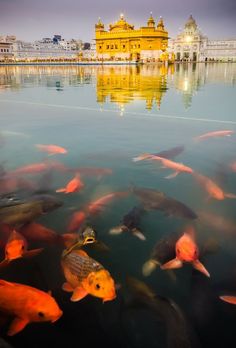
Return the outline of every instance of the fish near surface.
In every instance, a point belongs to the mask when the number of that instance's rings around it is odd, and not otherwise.
[[[54,322],[60,318],[63,313],[53,297],[47,293],[38,289],[25,285],[16,283],[8,282],[4,280],[0,280],[0,308],[1,312],[8,314],[15,317],[15,318],[12,322],[8,331],[8,335],[11,336],[16,334],[24,329],[26,325],[32,322],[42,322],[49,321]]]
[[[70,180],[66,186],[66,187],[59,189],[56,190],[56,192],[62,192],[66,193],[66,194],[80,191],[84,186],[84,184],[81,180],[79,174],[78,174],[71,180]]]
[[[15,230],[13,230],[10,235],[6,244],[5,249],[5,258],[0,264],[0,268],[6,265],[11,261],[22,257],[29,257],[37,255],[44,249],[41,248],[28,251],[27,248],[27,243],[25,239],[20,233]]]
[[[198,259],[199,255],[199,250],[197,245],[195,241],[195,236],[194,229],[190,226],[185,230],[184,234],[180,237],[176,243],[175,250],[176,254],[176,258],[168,262],[161,266],[161,269],[171,269],[180,268],[183,266],[183,262],[187,262],[192,263],[193,267],[208,277],[210,277],[209,273],[204,266]]]
[[[166,168],[174,170],[174,173],[166,177],[168,179],[176,177],[178,174],[183,172],[192,174],[193,173],[193,169],[181,163],[178,163],[168,159],[157,156],[152,156],[148,159],[152,160],[156,160],[161,162],[163,167]]]
[[[157,153],[153,153],[149,154],[149,153],[142,154],[138,156],[133,158],[134,163],[135,162],[140,161],[145,159],[149,159],[152,156],[157,156],[162,157],[168,159],[172,159],[176,157],[178,155],[184,151],[184,146],[176,146],[178,147],[170,148],[172,149],[162,151]]]
[[[36,144],[35,146],[37,147],[39,151],[47,152],[49,155],[60,154],[66,154],[68,151],[64,148],[60,146],[51,144],[47,145],[41,144]]]
[[[145,240],[146,238],[142,232],[140,231],[139,227],[141,220],[141,216],[145,213],[145,209],[140,205],[141,206],[136,206],[129,211],[123,218],[122,223],[122,225],[114,227],[115,228],[110,229],[109,233],[113,235],[119,234],[125,231],[128,231],[141,240]]]
[[[173,216],[190,219],[196,219],[198,215],[187,206],[183,203],[167,196],[164,193],[157,190],[147,188],[143,188],[134,187],[132,190],[133,194],[137,196],[141,201],[145,210],[158,210],[162,211],[168,215]]]
[[[194,138],[196,141],[203,140],[210,138],[219,137],[231,136],[235,132],[231,130],[223,130],[219,131],[215,131],[206,133],[201,135]]]
[[[67,282],[63,284],[63,290],[69,292],[73,292],[71,299],[71,301],[78,301],[82,299],[89,294],[96,297],[103,299],[103,302],[112,300],[116,298],[115,284],[113,279],[108,271],[104,269],[102,265],[90,257],[88,255],[85,251],[81,250],[74,250],[62,258],[61,262],[65,277]]]

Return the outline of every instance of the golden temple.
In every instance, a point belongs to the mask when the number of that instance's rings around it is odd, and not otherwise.
[[[163,20],[161,17],[156,27],[154,18],[151,13],[146,25],[138,29],[134,29],[134,26],[128,23],[125,19],[122,13],[119,20],[115,23],[109,25],[109,31],[104,30],[104,25],[99,18],[99,20],[95,27],[95,34],[97,58],[101,60],[125,60],[123,61],[132,60],[130,61],[156,62],[167,61],[170,55],[166,52],[168,44],[168,33],[165,29]]]

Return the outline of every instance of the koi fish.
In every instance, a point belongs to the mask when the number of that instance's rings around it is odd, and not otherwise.
[[[48,169],[48,165],[46,163],[42,162],[38,163],[35,163],[23,166],[18,168],[13,171],[10,172],[10,174],[15,175],[20,175],[25,174],[23,175],[30,174],[36,174],[41,173],[47,170]]]
[[[236,195],[231,193],[226,193],[214,182],[209,178],[196,172],[194,172],[193,176],[194,176],[201,186],[206,190],[209,195],[209,197],[213,198],[217,200],[223,200],[226,198],[236,198]]]
[[[166,177],[168,179],[176,177],[179,173],[183,172],[192,174],[193,172],[192,168],[189,167],[184,165],[185,164],[175,162],[168,159],[157,156],[152,156],[148,159],[160,161],[161,162],[163,167],[171,169],[175,171],[174,173]]]
[[[168,150],[166,150],[162,151],[158,153],[149,154],[151,153],[145,153],[133,158],[134,163],[135,162],[143,160],[148,159],[152,156],[157,156],[168,159],[172,159],[176,157],[178,155],[184,151],[184,146],[179,146],[172,148]]]
[[[236,296],[232,296],[224,295],[225,296],[220,296],[220,299],[231,304],[232,304],[236,305]]]
[[[63,284],[62,289],[68,292],[73,292],[70,300],[74,302],[82,299],[89,294],[96,297],[103,299],[103,302],[109,301],[115,299],[116,295],[115,286],[114,281],[109,272],[99,263],[93,259],[89,257],[85,251],[81,250],[74,250],[62,258],[61,262],[65,277],[67,281]]]
[[[235,132],[231,130],[222,130],[220,131],[215,131],[206,133],[196,137],[194,139],[198,141],[198,140],[202,140],[214,137],[219,137],[230,136]]]
[[[87,209],[90,214],[94,214],[99,212],[108,204],[115,198],[119,198],[126,197],[128,194],[128,192],[113,192],[102,197],[89,204],[88,208]]]
[[[53,297],[47,293],[38,289],[26,285],[15,283],[9,282],[4,280],[0,280],[0,310],[5,313],[15,317],[11,324],[7,334],[10,336],[12,336],[18,333],[24,329],[26,325],[32,322],[42,322],[49,321],[54,322],[60,318],[63,313]]]
[[[78,211],[73,214],[68,225],[68,230],[70,231],[74,231],[78,230],[85,221],[86,219],[86,213],[82,211]]]
[[[176,243],[175,250],[176,254],[176,258],[166,263],[159,268],[164,269],[171,269],[180,268],[183,266],[183,262],[188,262],[192,263],[193,267],[204,274],[208,277],[210,277],[210,274],[199,260],[198,258],[199,256],[199,250],[197,244],[195,243],[194,230],[192,227],[189,227],[184,233],[178,240]]]
[[[79,174],[78,174],[70,181],[69,181],[65,188],[57,189],[56,192],[62,192],[66,193],[66,194],[80,191],[80,189],[84,187],[84,183],[81,180]]]
[[[68,152],[65,148],[55,145],[49,144],[51,145],[38,144],[34,145],[41,151],[46,152],[50,155],[59,154],[66,154]]]
[[[5,258],[0,264],[0,268],[6,265],[13,260],[23,257],[31,257],[39,254],[43,249],[41,248],[28,251],[27,248],[27,243],[25,239],[20,233],[15,230],[13,230],[10,235],[6,244],[5,249]]]

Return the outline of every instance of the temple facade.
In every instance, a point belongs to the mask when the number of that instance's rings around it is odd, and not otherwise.
[[[168,60],[169,56],[167,52],[166,52],[168,44],[168,33],[165,29],[163,20],[161,17],[157,25],[155,25],[155,21],[151,13],[146,26],[140,27],[139,29],[135,29],[133,25],[129,24],[124,17],[122,13],[119,20],[115,23],[109,25],[109,29],[105,31],[104,24],[99,20],[95,27],[95,34],[97,58],[100,60],[122,60],[145,61],[155,62]]]

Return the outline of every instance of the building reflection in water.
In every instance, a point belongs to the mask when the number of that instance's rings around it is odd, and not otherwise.
[[[53,88],[59,92],[63,92],[68,87],[78,87],[88,84],[92,84],[96,90],[97,102],[102,110],[105,103],[114,103],[118,108],[120,115],[124,114],[127,105],[136,101],[143,101],[147,110],[152,110],[159,109],[163,100],[164,95],[168,93],[168,89],[173,89],[178,91],[182,96],[182,100],[185,108],[190,107],[195,94],[207,84],[212,83],[236,84],[236,66],[232,63],[201,63],[197,64],[181,63],[166,67],[165,65],[121,66],[17,66],[0,66],[0,93],[7,89],[16,90],[29,86],[46,86],[49,88]]]

